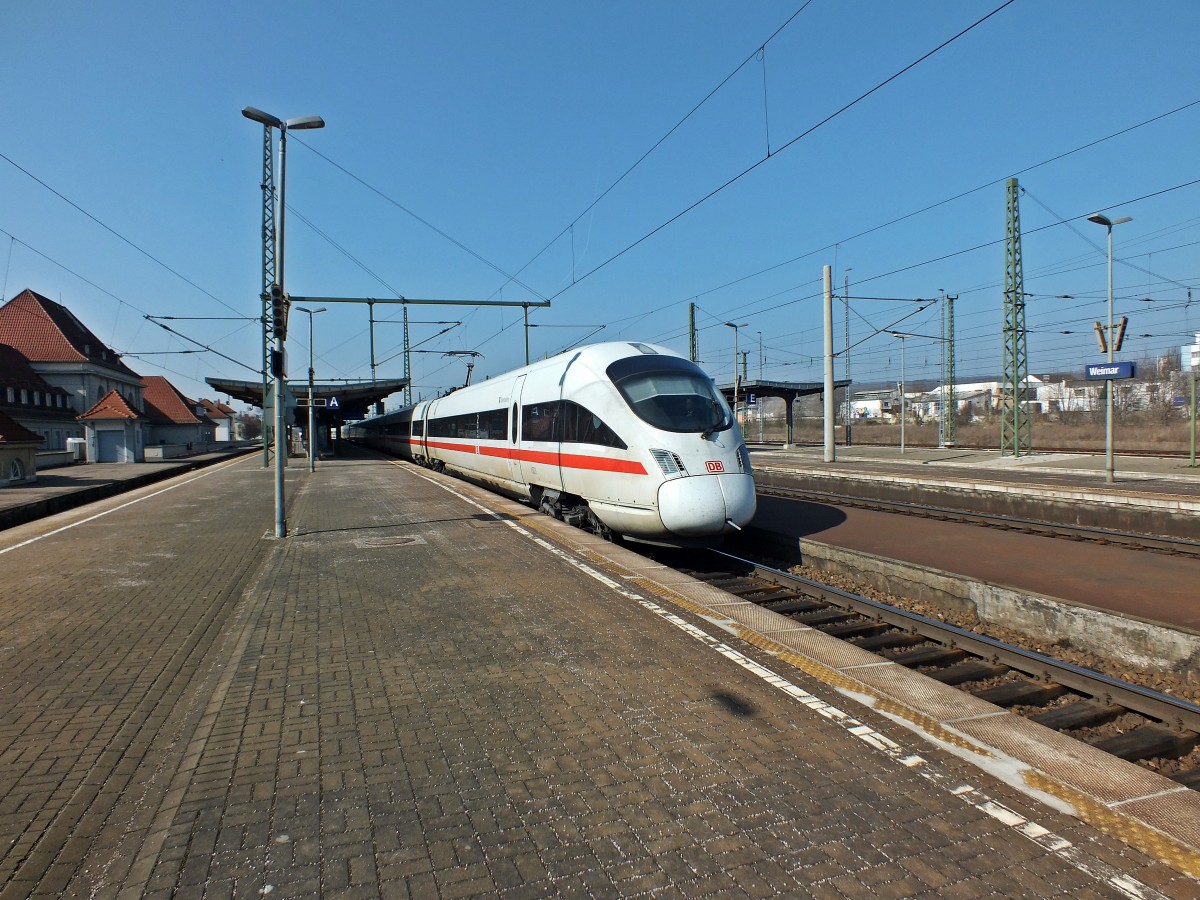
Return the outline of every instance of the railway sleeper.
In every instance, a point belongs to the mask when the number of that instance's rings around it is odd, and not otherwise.
[[[901,631],[892,630],[892,631],[850,642],[866,651],[879,652],[886,649],[910,647],[927,642],[923,636]]]
[[[828,604],[819,601],[800,599],[768,608],[773,612],[783,615],[789,615],[799,613],[805,613],[827,608]]]
[[[796,596],[795,592],[787,589],[778,589],[762,595],[750,598],[755,603],[761,605],[794,599]]]
[[[1174,773],[1170,778],[1184,786],[1194,790],[1200,790],[1200,768]]]
[[[845,640],[852,638],[867,637],[875,636],[891,630],[891,626],[871,619],[859,618],[859,619],[841,624],[831,625],[822,629],[822,632],[830,636]]]
[[[1055,730],[1066,731],[1103,724],[1119,717],[1125,711],[1122,707],[1104,704],[1094,700],[1083,699],[1030,717],[1032,721]]]
[[[805,613],[798,613],[791,616],[797,623],[820,629],[823,625],[839,624],[856,615],[845,610],[836,608],[828,608]]]
[[[927,672],[927,676],[949,686],[956,686],[970,682],[987,680],[999,677],[1010,671],[1006,666],[990,663],[977,659],[968,659],[943,669]]]
[[[953,647],[941,645],[935,645],[927,647],[908,650],[885,651],[882,655],[894,662],[907,668],[913,668],[921,666],[939,667],[962,661],[967,655],[966,651]]]
[[[1153,758],[1177,758],[1190,752],[1200,741],[1200,735],[1189,731],[1176,731],[1159,724],[1149,724],[1139,726],[1127,732],[1093,742],[1093,746],[1127,761],[1134,761]]]
[[[1005,708],[1018,705],[1041,706],[1053,701],[1067,693],[1067,689],[1059,684],[1022,679],[971,693],[983,700]]]

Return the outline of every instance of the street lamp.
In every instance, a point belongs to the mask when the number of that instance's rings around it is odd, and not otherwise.
[[[1107,338],[1108,362],[1112,363],[1114,359],[1113,322],[1113,285],[1112,264],[1113,260],[1112,241],[1112,227],[1133,220],[1128,216],[1111,219],[1099,213],[1094,213],[1087,220],[1107,228],[1107,238],[1108,322]],[[1115,473],[1113,447],[1113,381],[1110,377],[1105,379],[1106,391],[1106,451],[1105,456],[1106,482],[1111,483],[1115,482]]]
[[[906,339],[918,336],[913,334],[890,331],[888,333],[900,339],[901,345],[901,367],[899,388],[901,409],[900,416],[900,450],[901,454],[905,453],[905,343]]]
[[[724,325],[734,330],[733,378],[734,398],[733,411],[736,422],[738,417],[739,387],[740,383],[738,363],[739,362],[738,341],[739,328],[747,327],[748,323],[743,323],[737,324],[730,322],[725,322]]]
[[[262,124],[266,129],[277,128],[280,134],[280,191],[277,216],[278,221],[277,248],[274,256],[277,269],[276,282],[272,289],[277,288],[283,299],[281,307],[283,322],[274,322],[274,338],[277,352],[271,355],[278,361],[274,366],[274,387],[275,499],[275,537],[282,538],[287,536],[284,496],[284,467],[286,460],[285,428],[283,406],[283,382],[285,375],[282,351],[286,326],[287,302],[285,291],[284,267],[286,188],[286,134],[289,129],[305,130],[323,128],[325,124],[320,116],[301,117],[284,120],[250,106],[241,110],[244,117]]]
[[[309,330],[310,364],[308,371],[308,431],[309,453],[309,473],[315,472],[315,459],[317,443],[315,427],[314,392],[314,354],[313,317],[328,310],[324,307],[311,310],[297,305],[296,309],[307,314],[309,318]]]

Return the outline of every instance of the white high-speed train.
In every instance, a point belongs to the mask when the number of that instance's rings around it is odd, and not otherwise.
[[[556,516],[609,537],[613,533],[650,542],[690,544],[741,529],[756,513],[755,488],[743,435],[720,391],[697,365],[666,348],[642,343],[610,342],[583,347],[347,428],[347,437],[413,461],[494,487]]]

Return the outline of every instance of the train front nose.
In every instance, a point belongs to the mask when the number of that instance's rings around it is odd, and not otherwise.
[[[678,478],[663,482],[658,491],[658,508],[662,523],[669,532],[682,537],[707,537],[733,531],[748,524],[755,514],[756,503],[753,477],[749,475],[729,473]]]

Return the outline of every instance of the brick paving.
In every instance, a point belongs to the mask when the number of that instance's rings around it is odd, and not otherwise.
[[[683,632],[425,478],[381,460],[347,458],[288,473],[290,538],[272,540],[272,475],[250,460],[219,468],[106,516],[5,553],[39,529],[23,525],[0,539],[0,896],[207,897],[879,896],[1111,897],[1114,888],[870,748],[837,723],[812,713]],[[1197,884],[1065,816],[1035,806],[938,750],[919,747],[948,776],[974,783],[1109,864],[1171,896],[1198,896]],[[851,702],[794,671],[790,680],[842,708]],[[855,709],[854,714],[903,743],[917,739]]]

